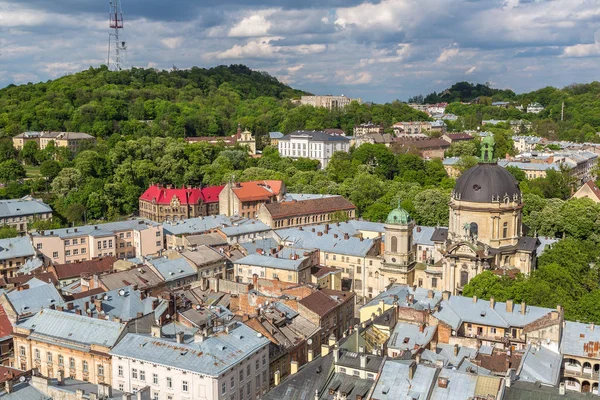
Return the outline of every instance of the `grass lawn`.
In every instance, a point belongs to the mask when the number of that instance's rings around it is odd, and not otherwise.
[[[26,174],[26,178],[36,178],[41,176],[40,171],[40,167],[38,166],[25,166]]]

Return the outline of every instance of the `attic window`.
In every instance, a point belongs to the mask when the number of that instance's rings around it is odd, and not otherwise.
[[[481,186],[477,184],[475,184],[474,186],[473,184],[473,188],[475,191],[479,191],[481,188]]]

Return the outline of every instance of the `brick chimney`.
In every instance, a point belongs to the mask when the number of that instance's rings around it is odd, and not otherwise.
[[[512,299],[508,299],[506,302],[506,312],[508,313],[512,313],[514,308],[514,303]]]
[[[349,236],[350,237],[348,233],[344,233],[344,238],[345,240],[349,240]]]

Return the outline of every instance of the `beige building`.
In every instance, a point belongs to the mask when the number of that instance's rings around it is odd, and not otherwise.
[[[30,224],[37,220],[51,220],[53,211],[49,205],[45,204],[41,199],[36,199],[31,196],[26,196],[20,199],[0,200],[0,226],[9,226],[15,228],[19,234],[27,233]]]
[[[354,219],[356,215],[356,208],[351,202],[340,196],[330,196],[326,197],[303,200],[295,200],[273,203],[266,203],[259,206],[257,218],[264,223],[274,229],[286,227],[302,226],[333,222],[339,220]]]
[[[249,132],[246,128],[242,133],[240,128],[238,128],[238,133],[237,144],[242,146],[246,146],[248,149],[250,155],[255,155],[257,154],[256,149],[256,142],[255,138],[250,131]]]
[[[19,237],[3,239],[0,239],[0,272],[3,278],[8,278],[16,276],[17,270],[28,261],[33,259],[36,254],[29,238],[25,236],[23,237]]]
[[[354,137],[367,134],[375,133],[382,134],[384,133],[384,129],[383,124],[376,125],[371,122],[354,126],[353,131]]]
[[[102,224],[35,232],[31,234],[31,239],[36,250],[43,255],[46,261],[50,263],[63,264],[88,260],[104,256],[114,256],[120,258],[125,258],[154,255],[160,252],[163,248],[163,230],[160,224],[145,220],[128,220],[124,221]]]
[[[56,147],[64,147],[69,148],[72,152],[77,152],[83,143],[91,143],[95,142],[95,137],[85,133],[77,132],[57,132],[43,131],[41,132],[25,132],[13,137],[13,145],[17,150],[21,150],[27,142],[32,141],[36,142],[40,149],[45,149],[52,140]]]
[[[262,279],[275,280],[291,283],[311,283],[311,269],[316,263],[318,256],[318,252],[307,253],[302,254],[291,254],[288,258],[280,257],[277,255],[270,256],[259,254],[251,254],[234,262],[234,276],[236,281],[240,283],[254,283],[254,275]]]
[[[353,99],[343,95],[339,96],[326,95],[322,96],[301,96],[300,103],[302,105],[310,105],[314,107],[322,107],[326,108],[330,110],[337,109],[341,109],[348,105],[352,102],[355,101],[362,105],[362,99],[359,98]]]
[[[566,321],[562,336],[561,351],[563,358],[561,374],[561,381],[567,390],[598,395],[598,391],[600,367],[600,330],[596,329],[594,324],[587,324],[576,322]]]
[[[126,325],[118,322],[95,318],[49,309],[45,309],[28,319],[16,325],[14,331],[15,365],[26,371],[36,367],[42,376],[52,378],[62,376],[89,382],[93,384],[111,384],[111,357],[108,352],[120,339],[126,332]]]
[[[230,216],[236,215],[249,218],[256,218],[259,208],[261,204],[277,202],[281,201],[285,194],[285,185],[283,181],[273,180],[263,180],[261,181],[238,182],[234,183],[230,182],[223,188],[219,194],[219,214]]]
[[[596,203],[600,203],[600,190],[593,181],[588,181],[583,185],[573,194],[572,198],[588,198],[592,199]]]

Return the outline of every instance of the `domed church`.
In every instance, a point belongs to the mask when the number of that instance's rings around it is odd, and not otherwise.
[[[509,270],[516,269],[528,275],[536,266],[536,250],[539,245],[537,238],[523,236],[522,213],[523,204],[521,192],[517,181],[507,170],[499,166],[491,158],[493,147],[493,138],[486,138],[482,144],[482,162],[468,170],[458,178],[449,203],[449,227],[436,229],[431,239],[442,255],[441,266],[434,267],[432,272],[441,272],[442,278],[441,289],[449,291],[454,294],[460,294],[464,286],[476,275],[487,269],[502,269]]]

